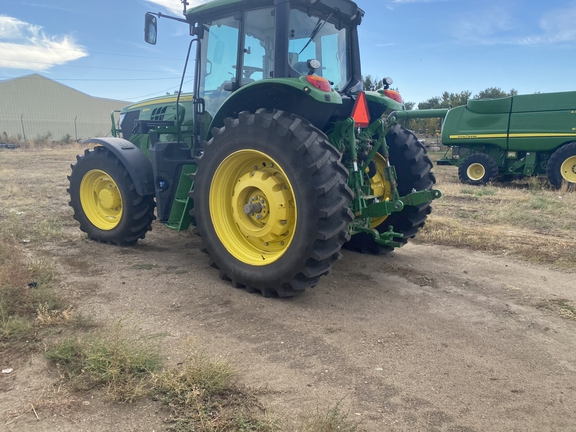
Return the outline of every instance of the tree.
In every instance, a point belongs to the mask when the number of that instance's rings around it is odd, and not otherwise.
[[[490,87],[480,92],[474,96],[474,99],[495,98],[500,98],[510,96],[514,96],[518,94],[518,91],[514,89],[511,89],[510,92],[506,92],[502,91],[500,87]]]
[[[373,77],[370,75],[366,75],[363,80],[364,90],[367,91],[375,91],[379,90],[383,88],[383,84],[382,80],[377,77]]]

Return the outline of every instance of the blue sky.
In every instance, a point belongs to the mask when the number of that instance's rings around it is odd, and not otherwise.
[[[357,0],[358,5],[367,12],[360,33],[363,73],[379,77],[391,76],[406,101],[421,102],[445,91],[456,92],[468,90],[475,94],[488,87],[499,87],[506,91],[515,88],[519,93],[548,92],[576,90],[576,0]],[[165,19],[159,21],[159,41],[155,47],[143,42],[144,13],[148,11],[170,13],[181,16],[182,7],[179,0],[108,0],[88,1],[68,0],[3,0],[0,10],[0,80],[38,73],[93,96],[134,101],[171,92],[178,88],[189,39],[187,25]],[[198,0],[189,0],[190,6],[202,3]],[[184,89],[191,91],[191,83]]]

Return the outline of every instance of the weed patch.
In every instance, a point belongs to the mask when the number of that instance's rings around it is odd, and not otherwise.
[[[42,326],[65,323],[72,318],[71,307],[53,292],[54,272],[50,262],[45,260],[35,260],[29,263],[12,238],[5,236],[0,236],[0,354],[7,357],[11,357],[31,349],[39,339],[39,332]]]
[[[576,307],[572,306],[568,300],[564,299],[549,299],[547,300],[543,300],[534,306],[538,309],[545,309],[550,310],[558,314],[563,318],[576,321]]]
[[[153,394],[171,409],[170,428],[177,431],[247,431],[270,432],[279,430],[276,421],[268,417],[265,410],[259,403],[254,392],[240,388],[231,382],[235,372],[232,366],[226,362],[209,358],[204,351],[196,352],[192,351],[187,360],[180,366],[154,375],[152,379]]]
[[[75,336],[70,337],[48,350],[45,355],[47,359],[56,364],[61,374],[70,381],[75,389],[84,390],[96,387],[104,387],[110,400],[130,402],[146,395],[149,389],[148,382],[151,373],[157,370],[161,365],[161,359],[157,340],[136,335],[130,330],[118,323],[112,329],[96,332],[83,337]]]
[[[315,414],[309,417],[304,421],[300,432],[338,432],[342,431],[347,432],[353,432],[357,430],[359,426],[359,422],[354,422],[349,419],[347,414],[343,413],[340,409],[341,400],[332,409],[325,413],[317,411]]]

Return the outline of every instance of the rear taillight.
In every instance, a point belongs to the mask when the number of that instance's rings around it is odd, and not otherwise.
[[[313,75],[307,75],[306,78],[309,83],[314,87],[322,91],[326,92],[330,92],[332,91],[330,83],[327,79],[319,76]]]
[[[400,103],[403,103],[403,100],[399,92],[393,90],[387,89],[385,89],[384,92],[385,95],[390,98]]]

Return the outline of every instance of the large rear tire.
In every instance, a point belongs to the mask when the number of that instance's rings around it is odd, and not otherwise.
[[[405,196],[414,190],[430,190],[434,185],[436,180],[431,170],[433,166],[432,162],[427,155],[424,147],[413,133],[396,123],[390,129],[386,137],[386,141],[389,147],[390,164],[395,166],[397,177],[397,185],[400,196]],[[371,226],[381,233],[388,230],[389,226],[393,226],[395,232],[403,234],[404,238],[397,240],[402,244],[406,244],[408,240],[415,237],[417,233],[425,224],[427,217],[431,212],[431,202],[416,206],[407,206],[400,212],[394,213],[386,217],[374,219]],[[391,252],[394,248],[377,244],[371,234],[361,233],[352,236],[350,241],[344,245],[346,249],[362,253],[381,254]],[[384,169],[387,164],[385,158],[379,154],[374,159],[376,170],[375,174],[369,174],[373,193],[382,200],[390,197],[391,187],[385,179]]]
[[[347,227],[354,217],[349,209],[352,193],[346,184],[348,172],[340,162],[340,154],[331,146],[323,133],[304,120],[281,111],[268,112],[261,108],[255,113],[241,112],[238,118],[227,118],[223,128],[213,130],[213,137],[204,147],[204,152],[198,159],[198,169],[194,176],[194,188],[191,194],[195,205],[191,212],[197,221],[197,233],[201,238],[214,266],[219,269],[221,278],[232,282],[233,286],[246,289],[250,292],[259,291],[265,296],[276,295],[283,297],[292,296],[317,283],[320,277],[330,272],[333,262],[339,258],[341,246],[349,238]]]
[[[466,184],[475,185],[485,185],[489,182],[497,178],[499,170],[497,165],[493,158],[487,154],[483,153],[474,153],[463,160],[458,169],[458,175],[461,182]]]
[[[151,224],[155,218],[154,213],[154,196],[139,196],[136,192],[133,182],[125,167],[113,153],[101,146],[97,146],[92,150],[86,149],[83,156],[77,156],[77,163],[72,165],[72,172],[68,179],[71,185],[67,190],[70,196],[69,204],[74,210],[74,217],[80,224],[80,229],[87,234],[89,238],[100,242],[122,246],[129,246],[144,238],[146,233],[152,229]]]
[[[550,158],[548,162],[546,172],[548,180],[554,187],[559,188],[561,187],[563,182],[566,182],[570,189],[574,189],[576,186],[576,142],[572,142],[564,145],[555,151]]]

